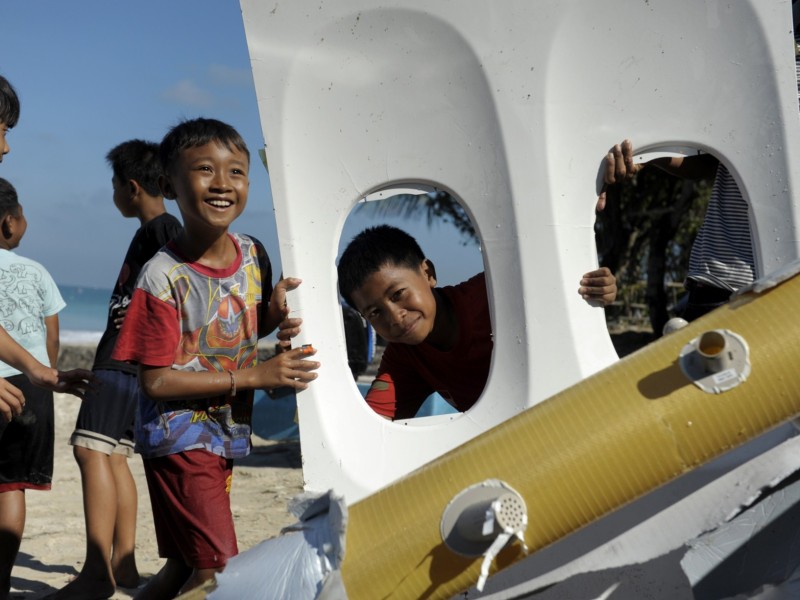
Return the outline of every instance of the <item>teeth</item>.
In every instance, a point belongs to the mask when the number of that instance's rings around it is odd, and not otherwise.
[[[221,208],[226,208],[232,205],[232,202],[227,200],[210,200],[207,202],[213,206]]]

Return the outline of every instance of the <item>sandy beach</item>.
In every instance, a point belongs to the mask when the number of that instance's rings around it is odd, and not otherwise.
[[[72,395],[58,394],[55,400],[56,425],[54,478],[51,492],[27,492],[27,518],[24,537],[12,576],[11,598],[31,600],[41,598],[67,584],[81,569],[85,552],[85,538],[80,475],[68,443],[81,401]],[[235,466],[231,500],[240,551],[246,550],[264,539],[276,535],[282,527],[297,520],[286,510],[289,500],[303,490],[299,443],[278,443],[253,436],[253,451],[250,456],[237,462]],[[163,564],[157,553],[148,494],[140,458],[136,455],[129,462],[137,484],[139,498],[136,559],[140,573],[146,578],[157,572]],[[85,366],[85,354],[79,349],[64,349],[59,367]],[[134,589],[119,589],[113,599],[133,598]]]

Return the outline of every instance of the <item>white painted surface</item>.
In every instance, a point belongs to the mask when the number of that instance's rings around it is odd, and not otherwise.
[[[306,485],[310,491],[334,489],[352,503],[498,423],[616,361],[601,309],[587,306],[576,293],[576,280],[596,262],[593,228],[600,162],[610,146],[628,136],[635,140],[638,152],[690,146],[713,152],[727,164],[752,204],[761,276],[798,257],[800,133],[789,2],[784,0],[615,0],[459,1],[399,0],[380,4],[373,0],[299,1],[241,0],[267,149],[284,271],[305,281],[289,302],[305,322],[298,343],[313,343],[323,364],[318,381],[298,396]],[[430,184],[451,191],[465,203],[482,237],[495,331],[495,350],[488,386],[475,408],[460,416],[405,424],[387,422],[374,414],[362,400],[348,371],[337,297],[335,261],[341,228],[352,206],[363,197],[386,187],[404,188]]]

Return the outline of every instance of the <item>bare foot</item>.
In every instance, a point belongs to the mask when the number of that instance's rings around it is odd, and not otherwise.
[[[134,555],[132,554],[121,559],[117,563],[116,557],[112,558],[112,565],[113,575],[117,585],[121,587],[130,588],[136,588],[140,585],[141,581],[140,575],[137,568]]]
[[[53,593],[45,596],[45,600],[104,600],[112,597],[115,591],[115,587],[114,582],[107,579],[91,579],[85,575],[80,574],[64,587]]]

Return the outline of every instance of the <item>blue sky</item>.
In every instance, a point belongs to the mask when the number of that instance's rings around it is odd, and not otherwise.
[[[276,267],[280,265],[268,175],[256,157],[263,141],[240,9],[237,0],[137,0],[131,3],[108,0],[4,0],[0,26],[0,72],[17,88],[22,104],[20,123],[7,136],[12,150],[0,166],[0,175],[15,184],[30,224],[17,253],[42,261],[59,284],[110,288],[116,277],[125,251],[139,221],[121,218],[111,200],[111,173],[104,160],[108,149],[132,137],[159,141],[170,127],[182,119],[207,115],[230,123],[240,131],[256,160],[252,166],[246,230],[234,223],[234,229],[255,235],[264,242]],[[464,249],[460,236],[443,226],[392,219],[393,223],[412,231],[435,262],[443,284],[461,281],[481,269],[475,248]],[[343,237],[349,238],[368,223],[358,216],[346,229]],[[167,202],[168,211],[179,215],[174,203]]]

